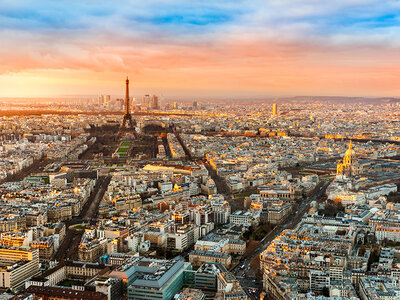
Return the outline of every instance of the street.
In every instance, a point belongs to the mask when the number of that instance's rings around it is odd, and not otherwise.
[[[262,290],[262,282],[257,278],[254,270],[250,269],[250,266],[254,259],[264,251],[275,238],[281,234],[283,230],[290,228],[294,228],[300,221],[303,216],[307,211],[310,203],[315,200],[324,195],[325,191],[331,180],[328,180],[322,184],[322,186],[315,191],[314,195],[303,201],[300,205],[299,209],[293,218],[289,218],[285,223],[278,225],[261,240],[260,246],[250,257],[246,258],[233,269],[231,271],[236,277],[251,299],[259,299],[259,296]],[[255,288],[257,292],[253,292]]]
[[[104,195],[105,192],[111,179],[111,176],[100,176],[97,181],[96,185],[81,211],[80,216],[74,217],[69,221],[65,222],[66,226],[66,235],[58,248],[57,252],[54,253],[53,258],[59,260],[68,259],[72,260],[76,259],[78,251],[78,247],[80,243],[83,232],[83,230],[78,230],[73,228],[69,228],[70,226],[78,224],[89,221],[95,217],[97,213],[99,204]]]
[[[234,274],[249,297],[254,300],[258,299],[263,288],[262,281],[257,278],[256,275],[257,270],[253,269],[250,267],[254,260],[268,247],[270,243],[286,229],[293,229],[301,220],[304,215],[308,210],[311,202],[316,200],[325,194],[326,189],[332,180],[330,179],[320,183],[314,191],[312,196],[302,201],[298,209],[293,216],[291,216],[283,223],[276,226],[260,241],[260,245],[256,251],[249,257],[243,259],[230,271]],[[222,194],[230,204],[233,212],[240,209],[237,204],[230,195],[228,187],[224,179],[220,177],[212,166],[204,159],[198,162],[201,163],[207,168],[217,187],[218,193]],[[179,135],[173,126],[173,131],[176,135],[182,147],[190,159],[190,153]]]

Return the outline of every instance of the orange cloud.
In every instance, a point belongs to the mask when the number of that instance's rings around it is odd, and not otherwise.
[[[387,47],[373,48],[366,47],[352,48],[261,40],[242,40],[238,37],[227,40],[210,43],[190,44],[185,43],[179,44],[150,43],[141,41],[132,41],[128,44],[82,45],[73,44],[63,49],[62,45],[50,44],[47,50],[43,49],[28,51],[0,51],[1,79],[0,86],[1,96],[39,96],[72,94],[122,93],[121,81],[127,73],[133,81],[133,95],[154,91],[173,96],[219,95],[236,96],[268,95],[266,96],[299,94],[318,95],[324,94],[337,95],[363,95],[367,96],[388,95],[397,95],[400,91],[398,84],[400,72],[397,67],[400,57],[399,51]]]

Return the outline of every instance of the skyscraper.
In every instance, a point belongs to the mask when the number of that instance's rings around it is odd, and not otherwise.
[[[157,95],[153,95],[151,101],[152,105],[151,106],[152,109],[158,109],[160,108],[159,99]]]
[[[99,105],[103,105],[104,101],[103,95],[99,95],[98,98],[97,104]]]
[[[275,115],[273,116],[277,115],[277,105],[278,104],[274,103],[272,109],[272,115]]]
[[[143,96],[142,99],[142,107],[144,108],[148,108],[152,105],[150,104],[151,102],[151,98],[149,94],[147,94]]]

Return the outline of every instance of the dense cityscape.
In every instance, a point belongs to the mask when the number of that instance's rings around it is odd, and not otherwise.
[[[0,0],[0,300],[400,300],[400,1],[396,0],[200,0],[131,0],[117,1],[95,0]]]
[[[356,102],[346,104],[308,99],[287,103],[224,104],[166,101],[156,95],[144,95],[140,100],[129,97],[129,80],[126,78],[126,95],[124,100],[105,95],[61,105],[4,106],[0,112],[0,142],[1,254],[0,285],[3,299],[328,299],[397,299],[400,295],[398,280],[400,273],[400,120],[400,103],[394,99],[377,99],[375,103]]]

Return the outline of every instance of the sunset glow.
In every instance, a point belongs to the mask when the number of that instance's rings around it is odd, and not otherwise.
[[[99,93],[121,94],[121,83],[128,73],[131,79],[133,95],[152,92],[170,96],[234,96],[326,95],[397,96],[400,92],[400,52],[399,1],[343,0],[327,2],[314,0],[234,1],[122,1],[17,1],[5,0],[0,5],[0,97],[82,95],[91,95]]]

